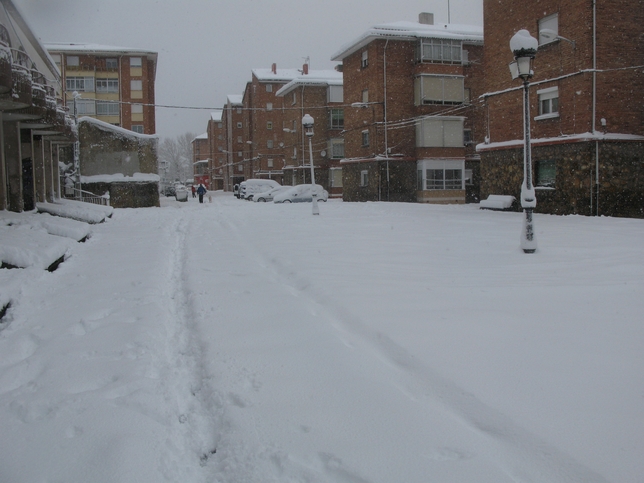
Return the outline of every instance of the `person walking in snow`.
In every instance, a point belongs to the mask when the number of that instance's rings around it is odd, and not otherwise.
[[[194,198],[196,198],[196,190],[194,185],[191,186],[192,196]]]
[[[199,197],[199,203],[203,203],[203,199],[204,193],[205,195],[207,191],[203,184],[200,184],[196,191]]]

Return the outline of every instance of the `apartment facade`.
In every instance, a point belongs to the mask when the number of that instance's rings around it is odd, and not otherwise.
[[[644,3],[640,0],[610,0],[603,2],[576,0],[541,0],[538,8],[508,0],[492,1],[484,0],[485,41],[485,142],[477,146],[481,157],[482,197],[492,194],[508,194],[518,198],[523,177],[523,111],[522,84],[520,80],[513,81],[506,65],[514,59],[509,47],[510,38],[520,29],[527,29],[539,45],[533,64],[534,75],[530,81],[529,93],[532,151],[533,177],[537,195],[537,212],[548,213],[644,217],[644,104],[641,93],[644,89],[644,37],[641,32],[644,21]]]
[[[244,161],[245,157],[244,147],[245,139],[247,135],[247,125],[249,120],[244,109],[244,99],[243,95],[228,95],[226,104],[224,108],[222,117],[224,134],[224,143],[217,142],[217,157],[221,158],[221,153],[225,154],[225,159],[224,174],[225,180],[224,189],[227,191],[233,191],[233,187],[249,177],[248,163]]]
[[[306,113],[314,118],[313,136],[311,140],[315,181],[326,189],[332,197],[342,197],[342,176],[340,160],[344,158],[344,141],[342,134],[344,127],[344,104],[342,80],[342,73],[334,70],[309,70],[308,64],[304,64],[300,75],[285,85],[276,93],[283,98],[283,130],[285,134],[285,148],[286,154],[283,169],[283,185],[293,185],[311,182],[311,167],[308,139],[302,124],[302,119]]]
[[[155,113],[155,85],[157,56],[156,52],[90,44],[51,44],[45,45],[60,70],[65,91],[64,102],[73,115],[75,106],[77,117],[87,116],[142,134],[156,134]],[[74,92],[78,93],[75,100]]]
[[[276,95],[280,88],[300,75],[301,71],[297,69],[278,69],[276,64],[272,64],[271,69],[253,69],[251,81],[247,83],[243,96],[244,124],[244,134],[241,142],[244,147],[245,178],[260,178],[273,179],[279,183],[283,183],[283,168],[289,155],[284,122],[284,98]]]
[[[477,199],[476,188],[472,183],[477,179],[478,157],[474,147],[475,140],[482,139],[478,121],[479,111],[472,101],[482,90],[483,32],[481,27],[443,24],[435,25],[431,14],[420,14],[418,22],[399,22],[377,25],[343,47],[331,58],[341,62],[344,75],[344,135],[345,159],[341,161],[343,172],[343,199],[347,201],[364,201],[371,200],[443,203],[464,203],[468,198],[468,189],[472,198]]]
[[[72,163],[71,148],[75,138],[72,128],[72,121],[63,107],[60,97],[63,91],[62,80],[55,65],[35,33],[31,30],[20,12],[10,0],[0,0],[0,209],[18,212],[34,210],[38,202],[51,202],[61,196],[61,186],[58,174],[59,163]]]

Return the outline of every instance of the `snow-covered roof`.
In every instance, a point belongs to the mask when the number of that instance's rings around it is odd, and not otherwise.
[[[297,69],[278,69],[276,68],[274,73],[273,69],[253,69],[252,74],[261,82],[280,81],[284,81],[288,82],[294,79],[302,74],[301,70]]]
[[[349,55],[362,48],[376,39],[386,39],[413,40],[423,38],[436,38],[467,41],[479,43],[483,43],[483,28],[478,26],[458,24],[439,24],[429,25],[416,22],[401,21],[397,22],[376,25],[366,31],[360,36],[352,41],[342,46],[336,53],[332,55],[331,60],[336,61],[340,61]]]
[[[46,43],[45,46],[48,51],[52,52],[64,52],[87,53],[98,54],[102,53],[111,54],[119,53],[128,55],[135,54],[142,54],[156,58],[158,53],[154,51],[136,48],[131,48],[88,43]]]
[[[208,133],[206,132],[203,133],[195,137],[193,141],[197,140],[201,140],[208,139]]]
[[[228,104],[231,105],[242,105],[243,103],[243,95],[239,95],[235,94],[236,95],[229,95],[227,96]]]
[[[328,86],[330,85],[343,86],[343,74],[334,70],[311,70],[308,75],[301,74],[296,78],[286,84],[276,92],[276,96],[282,96],[299,86]]]
[[[218,110],[220,111],[215,111],[211,112],[211,120],[217,122],[222,122],[223,110]]]
[[[127,137],[149,140],[159,139],[157,135],[149,135],[137,133],[118,126],[113,125],[97,119],[90,117],[81,117],[78,121],[79,123],[82,122],[92,123],[102,130],[111,131]]]

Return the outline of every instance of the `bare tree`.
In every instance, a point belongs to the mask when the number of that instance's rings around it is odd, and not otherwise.
[[[192,178],[192,160],[193,156],[192,151],[192,142],[196,136],[192,133],[188,132],[173,138],[166,138],[159,144],[158,153],[160,163],[159,172],[163,180],[169,183],[176,181],[184,182],[188,179]]]

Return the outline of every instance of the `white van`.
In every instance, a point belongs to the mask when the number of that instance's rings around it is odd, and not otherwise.
[[[240,185],[240,199],[252,201],[254,194],[267,191],[273,188],[280,187],[281,185],[275,181],[270,179],[249,179],[244,181]]]

